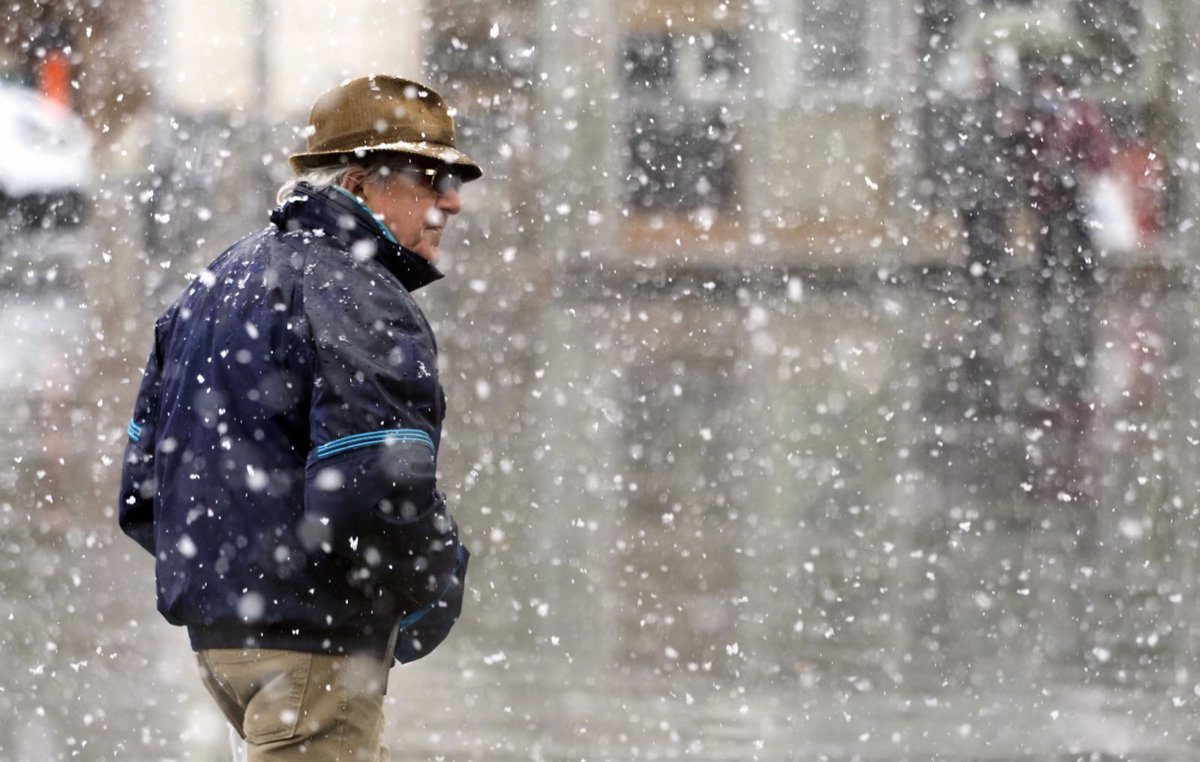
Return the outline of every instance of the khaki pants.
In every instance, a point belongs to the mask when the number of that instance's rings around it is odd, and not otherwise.
[[[389,665],[374,657],[329,655],[269,649],[209,649],[196,654],[203,683],[237,733],[248,742],[248,762],[281,762],[293,760],[341,762],[388,762],[388,748],[382,743],[383,701]]]

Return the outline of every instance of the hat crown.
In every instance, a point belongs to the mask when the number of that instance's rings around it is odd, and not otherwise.
[[[477,164],[457,149],[454,120],[443,97],[431,88],[407,79],[386,75],[371,75],[349,80],[320,95],[310,113],[306,151],[290,157],[289,162],[295,171],[344,162],[348,156],[377,151],[403,154],[458,166],[465,180],[477,179],[482,173]]]
[[[351,151],[385,145],[398,142],[431,143],[451,148],[455,147],[455,130],[453,120],[441,95],[427,87],[403,78],[375,75],[352,80],[323,94],[315,103],[310,115],[311,132],[308,138],[308,152]]]

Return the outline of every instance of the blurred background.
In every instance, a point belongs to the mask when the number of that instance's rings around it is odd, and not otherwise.
[[[486,167],[442,248],[447,279],[419,294],[439,338],[449,407],[439,477],[474,555],[465,617],[440,651],[392,677],[387,732],[395,760],[1200,760],[1200,350],[1196,266],[1200,185],[1200,5],[1192,0],[303,0],[11,0],[4,4],[0,66],[0,401],[0,759],[227,760],[224,723],[199,684],[185,635],[155,614],[152,560],[117,530],[114,499],[129,412],[158,313],[221,249],[264,224],[316,94],[348,77],[380,71],[425,80],[456,106],[460,143]]]

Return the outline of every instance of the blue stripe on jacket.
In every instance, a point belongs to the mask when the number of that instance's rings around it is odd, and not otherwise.
[[[395,442],[414,442],[424,444],[432,451],[436,452],[432,439],[427,433],[416,429],[391,429],[345,436],[321,445],[317,447],[316,454],[318,459],[326,457],[349,450],[381,444],[389,444]]]

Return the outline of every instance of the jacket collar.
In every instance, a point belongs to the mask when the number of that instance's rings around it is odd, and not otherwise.
[[[386,227],[353,195],[334,188],[317,189],[306,183],[299,183],[289,198],[271,213],[271,222],[284,232],[303,230],[320,230],[340,243],[349,251],[362,241],[374,246],[374,258],[396,276],[410,293],[445,276],[432,263],[398,244]]]

